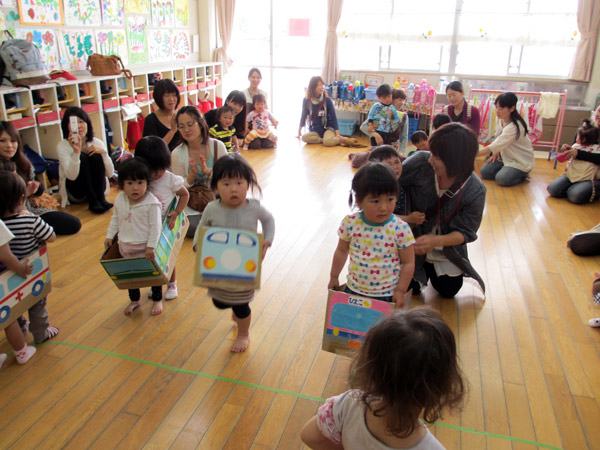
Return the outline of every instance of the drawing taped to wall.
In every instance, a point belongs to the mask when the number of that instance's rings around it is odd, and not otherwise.
[[[173,59],[178,60],[184,60],[189,58],[191,53],[190,36],[188,31],[178,30],[174,30],[172,37],[172,55]]]
[[[120,57],[124,65],[127,65],[129,62],[126,37],[124,30],[116,30],[96,31],[97,52],[103,55],[116,55]]]
[[[124,5],[123,0],[101,0],[102,18],[103,25],[108,26],[115,26],[124,27]]]
[[[148,42],[149,58],[151,63],[156,62],[162,62],[169,61],[171,57],[171,30],[149,30],[148,35],[149,33]]]
[[[70,70],[74,71],[85,70],[88,57],[92,54],[96,52],[96,45],[94,36],[92,31],[84,30],[66,30],[61,33],[62,37],[59,43],[60,47],[59,52],[61,56],[61,67],[66,70]]]
[[[46,0],[38,2],[37,0],[18,0],[19,18],[22,25],[63,25],[63,19],[62,0]]]
[[[49,71],[60,69],[59,57],[58,52],[58,47],[54,30],[48,29],[15,29],[15,37],[19,39],[24,39],[36,45],[39,49],[43,60],[46,66]]]
[[[129,60],[130,64],[141,64],[148,63],[147,36],[147,17],[135,15],[136,16],[127,16],[127,37],[129,53]]]
[[[172,28],[174,25],[174,9],[173,0],[151,0],[151,6],[152,26],[156,28],[163,27],[167,27]]]
[[[77,26],[101,26],[101,12],[99,6],[98,0],[64,0],[65,18],[66,25]]]
[[[150,14],[150,0],[126,0],[125,3],[125,13],[132,14]]]
[[[174,0],[175,18],[175,27],[179,28],[188,27],[189,25],[189,15],[188,0]]]

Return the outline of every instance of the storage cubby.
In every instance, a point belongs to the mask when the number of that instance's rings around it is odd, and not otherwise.
[[[146,116],[153,110],[154,104],[152,97],[153,86],[148,82],[148,74],[159,73],[163,79],[168,78],[174,80],[181,93],[180,107],[186,105],[196,105],[206,97],[214,102],[217,96],[221,96],[221,63],[192,63],[181,67],[136,71],[131,79],[121,76],[94,77],[86,73],[81,75],[75,81],[59,81],[33,86],[29,89],[13,87],[0,87],[0,119],[10,121],[18,130],[24,143],[48,158],[57,158],[56,147],[59,141],[63,139],[60,123],[66,109],[70,107],[80,107],[88,113],[91,119],[95,137],[106,143],[105,126],[106,120],[112,130],[113,146],[124,146],[128,124],[122,120],[121,106],[135,102],[142,110],[142,115]]]

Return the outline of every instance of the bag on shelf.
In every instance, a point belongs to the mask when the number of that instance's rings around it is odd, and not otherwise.
[[[121,58],[115,55],[108,56],[97,54],[93,54],[88,57],[86,68],[89,69],[92,75],[97,76],[118,75],[123,74],[128,78],[132,78],[132,74],[130,70],[124,68]]]
[[[27,86],[38,84],[43,84],[50,80],[48,71],[42,59],[40,51],[34,44],[26,40],[20,39],[14,39],[8,31],[4,31],[11,37],[0,46],[0,74],[3,78],[7,78],[14,86]]]

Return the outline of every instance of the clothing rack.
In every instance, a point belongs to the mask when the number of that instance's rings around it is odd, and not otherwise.
[[[557,115],[557,121],[556,126],[552,140],[547,141],[539,140],[533,147],[538,147],[549,148],[548,161],[553,154],[555,157],[560,145],[560,141],[566,108],[568,91],[566,89],[560,93],[559,107]],[[479,102],[485,101],[487,97],[494,97],[506,91],[499,90],[471,89],[469,92],[468,100],[472,105],[472,100],[475,95],[480,96]],[[531,103],[539,102],[541,98],[541,92],[535,92],[521,91],[519,92],[514,92],[520,100],[528,101]]]

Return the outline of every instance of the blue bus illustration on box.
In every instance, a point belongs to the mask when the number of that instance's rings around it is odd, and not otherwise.
[[[210,228],[203,227],[200,231],[198,242],[199,249],[196,265],[196,273],[195,284],[207,287],[216,287],[257,288],[260,281],[260,271],[262,255],[262,236],[251,231],[239,229],[214,227]]]

